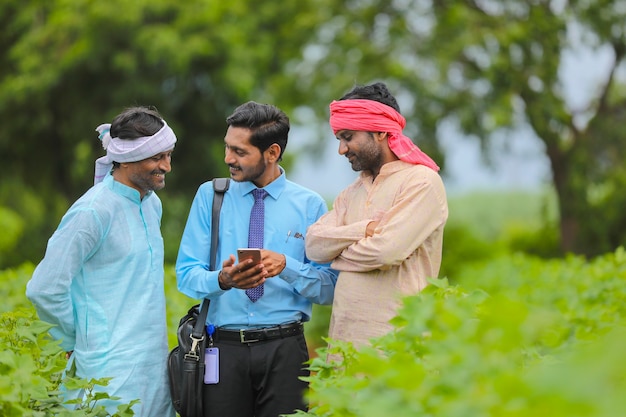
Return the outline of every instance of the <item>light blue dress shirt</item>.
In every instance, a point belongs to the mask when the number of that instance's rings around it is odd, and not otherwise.
[[[286,255],[286,266],[280,275],[266,279],[264,295],[255,303],[251,302],[243,290],[238,289],[222,290],[218,282],[218,273],[223,262],[232,254],[236,256],[237,249],[247,247],[250,214],[254,201],[251,191],[257,187],[251,182],[237,182],[231,180],[229,189],[225,194],[221,211],[219,228],[219,247],[217,252],[216,271],[209,271],[209,257],[211,246],[211,227],[213,192],[212,182],[203,183],[195,195],[181,242],[176,265],[178,287],[181,292],[195,299],[209,298],[211,302],[207,322],[217,326],[232,329],[244,329],[264,327],[298,321],[310,320],[312,303],[332,304],[337,271],[330,269],[329,264],[317,264],[305,258],[306,229],[327,211],[327,206],[319,195],[286,179],[285,174],[281,168],[281,176],[264,188],[269,194],[265,200],[264,248]]]
[[[72,205],[49,241],[44,258],[36,268],[26,290],[26,295],[33,303],[41,319],[56,325],[50,332],[54,338],[60,339],[62,348],[73,353],[68,364],[76,363],[78,376],[88,379],[93,378],[114,377],[106,388],[97,385],[96,389],[122,398],[118,401],[100,401],[112,415],[116,410],[116,405],[138,399],[142,402],[132,407],[136,415],[146,417],[162,416],[173,417],[174,413],[170,398],[166,364],[168,351],[165,306],[163,261],[164,253],[160,225],[163,206],[155,193],[148,193],[141,201],[139,192],[114,180],[110,174],[103,181],[90,189]],[[68,392],[65,399],[74,398],[82,393]]]

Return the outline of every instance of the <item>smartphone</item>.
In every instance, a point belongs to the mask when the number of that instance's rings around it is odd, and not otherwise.
[[[257,264],[261,262],[261,249],[255,248],[239,248],[237,251],[239,263],[240,263],[247,259],[253,259],[253,264]]]

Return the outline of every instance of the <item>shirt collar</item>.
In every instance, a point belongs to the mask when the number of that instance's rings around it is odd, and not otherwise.
[[[283,168],[279,166],[280,171],[281,173],[279,177],[263,188],[274,200],[278,199],[280,195],[286,186],[286,176],[285,172]],[[253,183],[249,181],[242,183],[242,190],[244,195],[251,193],[254,189],[259,188]]]

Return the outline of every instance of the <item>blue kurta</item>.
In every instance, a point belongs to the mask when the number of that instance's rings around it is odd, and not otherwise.
[[[110,413],[114,413],[118,404],[138,399],[142,402],[132,408],[139,417],[174,416],[168,386],[166,360],[168,351],[166,326],[163,264],[164,260],[163,241],[160,230],[162,207],[157,194],[149,193],[141,200],[138,191],[115,181],[109,174],[103,182],[94,186],[72,205],[49,241],[45,256],[35,270],[26,290],[27,297],[33,302],[41,319],[56,325],[50,332],[54,338],[62,340],[61,345],[67,351],[74,351],[68,367],[72,360],[76,363],[78,377],[87,378],[113,377],[108,386],[95,388],[122,399],[104,403]]]

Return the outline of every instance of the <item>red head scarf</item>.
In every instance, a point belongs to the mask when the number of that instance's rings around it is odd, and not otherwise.
[[[393,108],[377,101],[364,99],[346,99],[348,100],[333,101],[330,105],[330,126],[335,134],[341,130],[350,130],[388,133],[388,143],[391,150],[400,160],[414,164],[424,165],[434,170],[439,171],[437,164],[406,136],[401,133],[406,124],[405,118]]]

